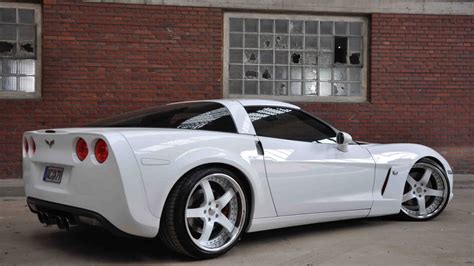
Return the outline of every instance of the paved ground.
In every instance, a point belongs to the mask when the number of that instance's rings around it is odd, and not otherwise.
[[[403,222],[388,218],[365,219],[313,225],[255,233],[246,235],[238,245],[223,257],[209,261],[202,261],[198,264],[255,264],[287,265],[348,264],[396,265],[409,264],[423,265],[430,264],[446,265],[459,264],[474,265],[474,177],[459,178],[454,191],[455,196],[443,214],[429,222]],[[22,193],[10,186],[0,184],[0,264],[21,263],[69,263],[171,263],[196,264],[169,251],[156,240],[117,238],[98,228],[76,228],[68,232],[59,230],[55,227],[43,227],[27,209],[24,197],[11,197]]]

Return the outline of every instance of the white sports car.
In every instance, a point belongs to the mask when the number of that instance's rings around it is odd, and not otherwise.
[[[23,170],[28,206],[45,225],[57,224],[60,229],[79,224],[101,225],[113,232],[151,238],[159,236],[169,247],[180,253],[196,258],[211,258],[223,254],[236,244],[243,232],[250,232],[329,221],[397,214],[403,218],[413,220],[428,220],[440,214],[452,197],[453,175],[449,164],[441,155],[430,148],[415,144],[371,144],[352,141],[351,136],[336,129],[292,104],[265,100],[208,100],[177,103],[129,113],[97,122],[86,127],[30,131],[24,133],[23,154]]]

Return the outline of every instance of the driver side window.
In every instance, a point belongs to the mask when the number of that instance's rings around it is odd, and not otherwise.
[[[262,106],[250,106],[245,108],[250,118],[258,136],[276,138],[299,141],[311,142],[315,141],[321,143],[334,143],[335,141],[336,134],[333,129],[309,115],[299,110],[284,107]]]

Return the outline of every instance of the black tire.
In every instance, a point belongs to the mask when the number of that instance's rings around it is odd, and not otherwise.
[[[414,168],[419,167],[424,165],[432,167],[435,170],[441,175],[445,182],[447,194],[446,198],[442,206],[438,207],[436,212],[432,215],[425,217],[414,217],[407,214],[403,211],[401,206],[401,208],[397,218],[407,221],[427,221],[433,219],[442,213],[446,207],[449,201],[449,197],[451,192],[450,189],[450,185],[449,180],[445,171],[438,163],[432,160],[427,158],[423,158],[416,163],[414,165],[410,171],[411,172]]]
[[[224,254],[237,244],[248,223],[250,214],[250,201],[248,195],[248,188],[236,174],[224,168],[216,167],[200,169],[191,172],[182,177],[175,185],[168,196],[162,215],[160,229],[160,237],[163,243],[171,249],[183,255],[196,259],[209,259],[217,257]],[[244,216],[242,228],[233,242],[229,244],[226,248],[218,251],[214,251],[204,250],[194,243],[189,235],[186,223],[187,221],[185,214],[190,194],[198,183],[206,177],[213,174],[223,174],[228,176],[235,180],[240,187],[244,194],[246,214]]]

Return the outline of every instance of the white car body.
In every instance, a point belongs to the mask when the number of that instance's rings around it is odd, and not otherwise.
[[[160,219],[168,195],[175,184],[185,173],[199,166],[211,164],[225,165],[239,171],[246,177],[251,189],[251,202],[250,223],[245,231],[251,232],[321,222],[395,214],[400,211],[404,185],[411,167],[421,158],[428,157],[438,162],[448,177],[452,197],[453,174],[449,164],[439,153],[425,146],[414,144],[351,144],[346,152],[340,151],[335,143],[310,143],[257,136],[244,106],[275,106],[296,109],[301,108],[287,103],[263,100],[214,100],[229,109],[239,133],[229,133],[199,130],[148,128],[74,128],[56,129],[54,134],[41,130],[24,132],[24,140],[34,139],[36,151],[23,151],[23,175],[27,197],[87,210],[99,214],[121,231],[133,235],[145,237],[156,237],[159,231]],[[83,161],[77,159],[74,143],[77,138],[84,138],[92,151],[94,142],[99,138],[105,140],[109,148],[109,156],[103,164],[98,163],[93,153]],[[44,182],[42,178],[46,166],[57,166],[65,169],[60,184]],[[263,144],[264,155],[260,154],[255,146],[259,140]],[[45,142],[53,139],[55,143],[51,147]]]

